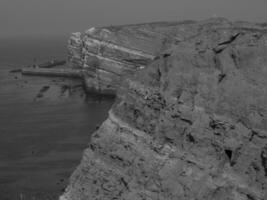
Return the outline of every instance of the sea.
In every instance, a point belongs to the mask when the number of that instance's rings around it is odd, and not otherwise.
[[[41,36],[39,37],[32,37],[0,38],[0,200],[51,200],[58,199],[58,196],[63,193],[67,185],[72,172],[79,164],[82,157],[83,151],[88,145],[91,135],[105,119],[108,111],[113,103],[114,99],[93,95],[85,94],[82,85],[81,80],[73,79],[49,77],[26,76],[19,73],[12,73],[12,70],[21,68],[26,66],[40,63],[55,59],[61,60],[67,58],[67,36],[51,36],[47,37]]]

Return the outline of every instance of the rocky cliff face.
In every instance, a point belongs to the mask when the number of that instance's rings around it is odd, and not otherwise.
[[[162,43],[166,43],[170,35],[177,26],[181,26],[192,23],[191,21],[178,22],[164,22],[133,25],[97,28],[92,28],[88,30],[83,34],[79,33],[73,33],[69,41],[68,50],[69,48],[69,60],[72,66],[87,69],[84,78],[85,85],[89,91],[95,90],[98,92],[106,94],[113,94],[116,92],[117,88],[121,81],[121,77],[125,77],[125,75],[131,74],[137,70],[144,67],[155,58],[155,57],[161,50]]]
[[[109,113],[109,117],[94,134],[89,148],[85,150],[81,163],[71,177],[69,185],[60,200],[106,200],[114,199],[137,200],[194,200],[267,200],[267,40],[267,31],[264,25],[241,22],[232,23],[224,19],[213,19],[175,27],[172,31],[168,43],[162,45],[166,48],[146,68],[138,70],[134,75],[127,77],[119,89],[117,101]]]

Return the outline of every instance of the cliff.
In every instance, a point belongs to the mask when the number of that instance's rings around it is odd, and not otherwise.
[[[161,51],[157,53],[149,51],[145,53],[155,56],[147,66],[126,77],[119,87],[116,101],[109,113],[109,117],[93,135],[90,145],[84,152],[81,163],[70,178],[70,183],[60,200],[106,200],[114,199],[137,200],[170,200],[174,199],[189,200],[267,200],[267,39],[267,30],[264,24],[255,24],[244,22],[232,22],[220,18],[172,26],[167,42],[152,43]],[[118,35],[118,43],[123,40]],[[124,55],[115,59],[123,59]],[[82,60],[77,59],[77,63]]]
[[[87,69],[84,78],[85,85],[88,90],[106,94],[115,94],[118,86],[121,81],[121,77],[131,74],[137,70],[144,67],[154,59],[157,54],[161,51],[162,43],[166,43],[169,37],[177,26],[181,26],[192,23],[191,21],[186,21],[182,22],[163,22],[142,24],[122,26],[115,26],[96,28],[95,27],[91,28],[84,33],[73,33],[69,40],[68,48],[69,52],[69,61],[73,67]]]

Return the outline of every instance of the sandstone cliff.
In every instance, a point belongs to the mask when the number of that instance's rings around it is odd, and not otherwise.
[[[146,51],[147,55],[154,55],[153,61],[145,68],[137,70],[135,74],[126,78],[120,86],[116,102],[109,113],[109,117],[93,135],[89,148],[85,150],[81,163],[72,175],[69,185],[60,200],[109,200],[114,199],[137,200],[233,200],[267,200],[267,194],[267,30],[264,24],[254,24],[243,22],[230,22],[224,19],[212,19],[203,21],[174,26],[169,34],[168,42],[161,41],[155,46],[162,51],[156,57],[156,52]],[[112,40],[124,41],[115,36]],[[124,55],[113,59],[123,59]]]

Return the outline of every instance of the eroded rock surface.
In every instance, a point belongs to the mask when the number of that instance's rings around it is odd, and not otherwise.
[[[241,22],[232,23],[224,19],[212,19],[175,27],[172,31],[168,43],[162,45],[163,50],[146,68],[138,70],[133,76],[127,77],[119,89],[117,101],[109,113],[109,117],[94,134],[89,148],[85,150],[81,163],[71,177],[69,185],[60,200],[109,200],[113,199],[138,200],[267,200],[267,40],[267,31],[264,25]]]
[[[117,88],[121,81],[121,77],[131,74],[137,70],[144,67],[154,59],[157,54],[161,51],[162,43],[166,43],[169,37],[176,27],[194,23],[191,21],[185,21],[181,22],[164,22],[140,24],[136,25],[116,26],[97,28],[92,28],[83,33],[73,33],[69,41],[68,50],[69,48],[69,60],[72,66],[86,69],[87,70],[84,76],[84,81],[88,91],[96,90],[98,92],[106,94],[115,94]]]

